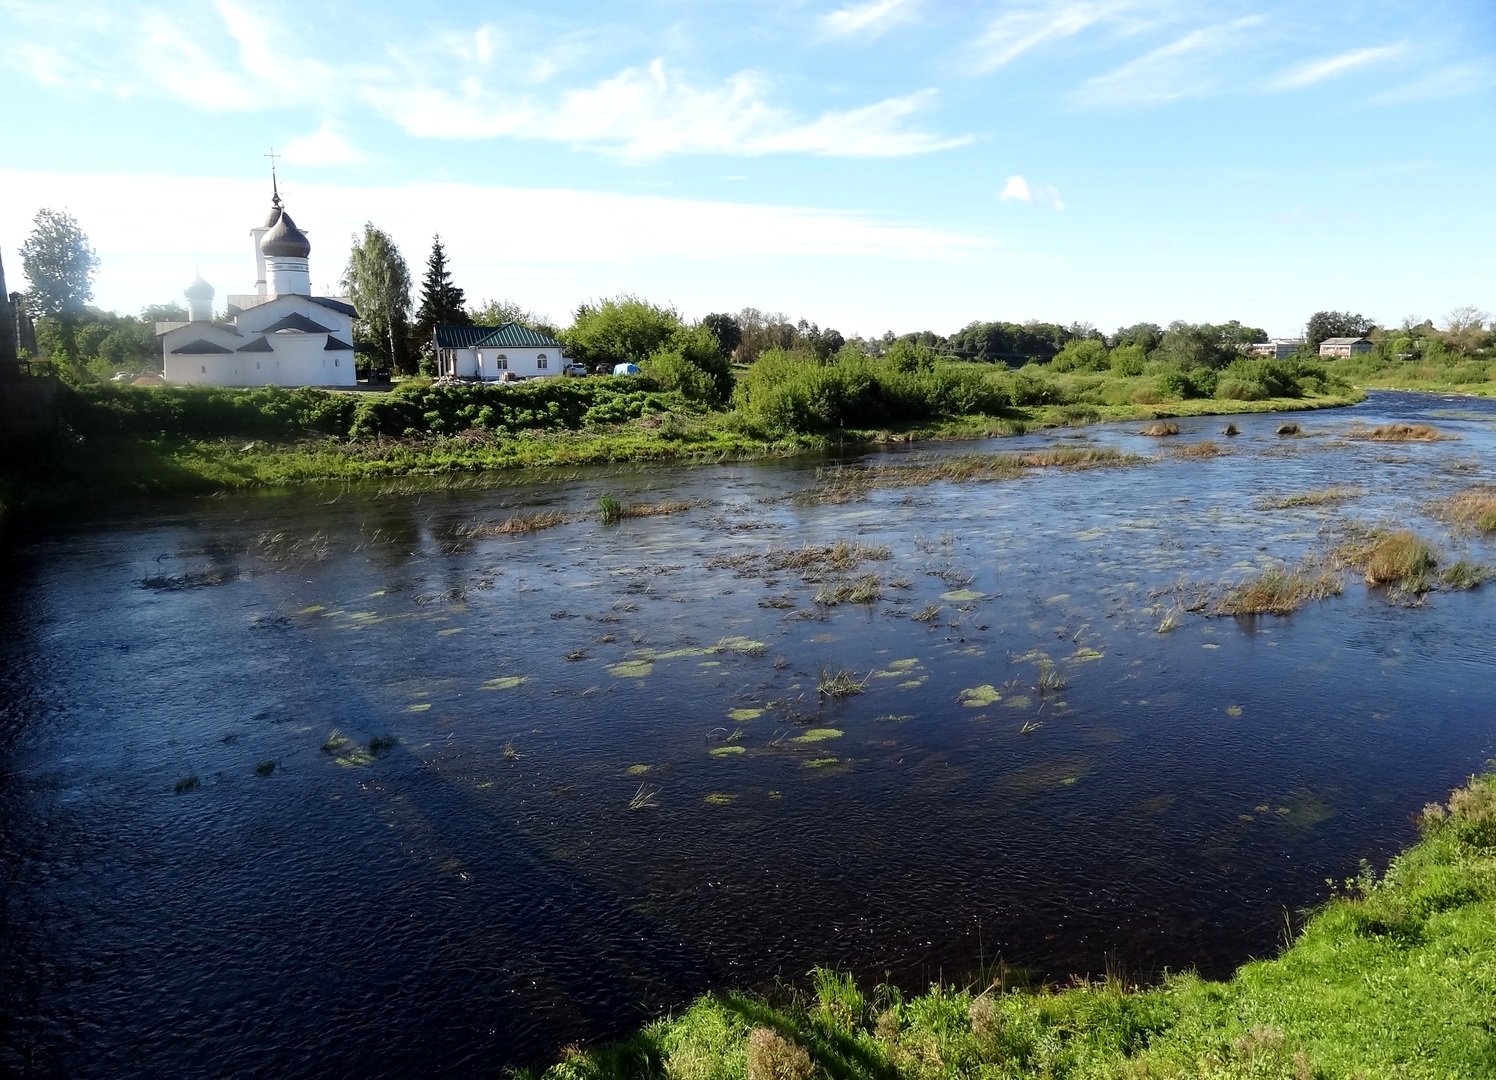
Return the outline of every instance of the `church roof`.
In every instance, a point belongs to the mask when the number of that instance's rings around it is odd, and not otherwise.
[[[347,302],[327,297],[307,297],[314,303],[345,315],[356,318],[357,314],[355,307]]]
[[[270,257],[307,258],[310,252],[310,244],[304,233],[297,227],[288,212],[281,210],[274,225],[261,241],[260,247],[263,254]]]
[[[544,347],[562,349],[561,343],[550,337],[512,321],[498,326],[438,326],[435,330],[436,344],[438,348]]]
[[[200,338],[171,350],[173,354],[199,355],[216,354],[230,354],[233,350],[205,339]]]
[[[264,336],[259,336],[254,340],[240,347],[235,351],[243,353],[254,353],[273,352],[274,348]]]
[[[354,347],[352,344],[345,342],[333,335],[329,335],[324,346],[324,351],[353,351]]]
[[[288,330],[306,333],[330,333],[332,328],[323,325],[297,312],[293,312],[286,315],[274,323],[258,331],[263,334],[270,334]]]

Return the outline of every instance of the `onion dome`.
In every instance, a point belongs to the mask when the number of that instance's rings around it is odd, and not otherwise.
[[[264,223],[264,227],[268,229],[274,227],[278,222],[283,212],[277,196]]]
[[[268,257],[293,258],[308,258],[310,251],[310,244],[304,233],[299,230],[288,213],[281,209],[274,225],[261,241],[260,248],[262,254]]]
[[[215,295],[215,288],[203,278],[199,273],[194,280],[184,291],[183,296],[190,300],[212,300]]]

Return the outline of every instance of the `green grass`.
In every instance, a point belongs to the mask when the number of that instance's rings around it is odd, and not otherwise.
[[[1496,1076],[1496,775],[1487,774],[1455,792],[1447,804],[1430,804],[1420,817],[1421,839],[1378,877],[1368,868],[1319,909],[1280,956],[1246,964],[1228,981],[1209,981],[1186,973],[1141,990],[1117,978],[1034,992],[981,983],[964,989],[940,984],[912,997],[887,986],[865,992],[847,975],[817,968],[799,990],[773,1000],[729,991],[711,994],[612,1047],[573,1051],[545,1074],[551,1080],[587,1080],[611,1077],[833,1078],[1097,1078],[1239,1080],[1294,1078],[1471,1078]]]
[[[1343,586],[1339,574],[1329,568],[1305,565],[1298,567],[1274,567],[1229,589],[1217,605],[1216,612],[1223,615],[1289,614],[1310,601],[1340,594]]]

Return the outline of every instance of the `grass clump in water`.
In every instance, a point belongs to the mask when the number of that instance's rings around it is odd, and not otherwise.
[[[254,771],[257,776],[266,777],[272,774],[275,770],[277,766],[277,762],[273,760],[267,760],[259,762],[254,768]]]
[[[174,784],[173,789],[175,794],[182,794],[197,790],[200,786],[200,781],[196,775],[188,775],[177,780]]]
[[[1341,594],[1343,585],[1339,574],[1326,567],[1299,566],[1295,567],[1274,567],[1229,589],[1216,608],[1218,614],[1235,616],[1268,614],[1285,615],[1297,610],[1307,602]]]
[[[1365,494],[1364,489],[1342,486],[1335,486],[1327,488],[1318,489],[1281,496],[1264,498],[1258,504],[1260,508],[1272,510],[1336,504],[1360,497]]]
[[[1174,447],[1171,452],[1176,458],[1192,459],[1190,458],[1207,459],[1226,455],[1233,452],[1209,439]]]
[[[1441,582],[1448,588],[1454,590],[1467,590],[1477,587],[1492,576],[1491,569],[1464,559],[1460,559],[1446,568],[1440,575]]]
[[[351,740],[344,736],[338,728],[333,728],[321,749],[326,753],[334,754],[351,744]]]
[[[368,753],[373,758],[379,758],[384,756],[398,744],[398,738],[392,735],[385,735],[372,737],[367,744]]]
[[[1274,432],[1281,437],[1291,437],[1303,435],[1303,433],[1299,424],[1295,422],[1286,422],[1278,425]]]
[[[860,681],[850,669],[840,669],[834,672],[822,670],[818,682],[818,693],[820,697],[841,698],[861,693],[865,686],[866,679]]]
[[[1345,433],[1345,438],[1353,440],[1385,442],[1428,442],[1449,440],[1455,438],[1427,424],[1401,423],[1391,423],[1372,427],[1356,426]]]
[[[1460,526],[1481,533],[1496,533],[1496,487],[1478,486],[1459,493],[1437,507],[1441,514]]]
[[[1140,429],[1139,434],[1152,437],[1166,437],[1179,435],[1181,430],[1178,424],[1172,421],[1156,421]]]
[[[511,516],[499,523],[476,523],[459,530],[461,536],[479,538],[503,535],[523,535],[565,524],[569,520],[566,514],[555,510],[547,510]]]
[[[1432,586],[1430,575],[1437,565],[1438,560],[1433,548],[1409,529],[1388,532],[1373,532],[1367,540],[1342,547],[1339,554],[1345,562],[1361,571],[1368,585],[1390,587],[1399,592],[1417,594],[1427,592]]]
[[[604,525],[611,525],[620,522],[624,515],[622,502],[614,496],[604,495],[598,499],[598,514],[600,523]]]

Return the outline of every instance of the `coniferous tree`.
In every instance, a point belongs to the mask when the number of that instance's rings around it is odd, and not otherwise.
[[[452,284],[444,247],[438,234],[434,237],[433,244],[422,286],[415,327],[416,338],[423,348],[430,347],[436,326],[443,325],[471,325],[471,320],[466,311],[464,290]]]

